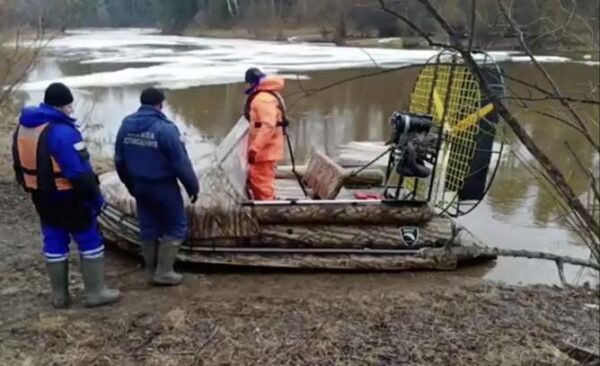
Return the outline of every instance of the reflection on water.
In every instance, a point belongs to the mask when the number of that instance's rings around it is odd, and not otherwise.
[[[309,72],[310,80],[289,80],[285,94],[293,123],[290,133],[300,162],[305,160],[313,146],[334,155],[336,145],[355,140],[379,141],[388,139],[387,119],[394,110],[406,109],[417,70],[405,70],[357,80],[328,89],[308,98],[302,97],[305,91],[364,73],[364,70]],[[470,230],[489,245],[495,246],[549,251],[578,256],[586,256],[587,250],[579,244],[577,236],[563,226],[558,218],[562,212],[548,189],[534,178],[522,161],[531,161],[531,157],[509,132],[503,136],[509,146],[501,161],[496,180],[484,203],[473,213],[460,219]],[[189,150],[194,157],[204,154],[223,138],[240,116],[244,99],[243,85],[232,84],[224,86],[209,86],[168,92],[165,113],[174,120],[186,137]],[[81,121],[93,153],[111,157],[116,132],[123,117],[136,110],[142,86],[135,87],[89,89],[77,91],[77,114]],[[525,124],[526,128],[565,174],[579,196],[589,189],[589,182],[567,150],[565,142],[569,143],[586,167],[598,163],[593,152],[577,132],[552,119],[523,108],[513,103],[512,108]],[[557,282],[555,264],[502,258],[486,277],[513,282]],[[53,58],[44,60],[30,77],[32,81],[85,74],[136,66],[103,64],[82,65],[74,61],[64,61]],[[586,92],[590,90],[590,84],[598,84],[598,68],[575,64],[561,64],[548,66],[559,85],[566,90]],[[515,77],[531,81],[535,74],[531,65],[506,65],[507,72]],[[532,102],[531,105],[550,114],[557,113],[550,102]],[[26,99],[27,103],[38,103],[42,93],[31,92]],[[598,107],[586,106],[581,112],[590,116],[598,116]],[[520,94],[525,89],[512,81],[508,86]],[[572,278],[579,274],[577,268],[567,268],[567,276]]]

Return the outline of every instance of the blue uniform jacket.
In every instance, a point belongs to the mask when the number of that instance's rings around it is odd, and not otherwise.
[[[93,169],[89,161],[89,156],[85,147],[82,136],[75,124],[76,120],[66,115],[57,109],[42,103],[37,107],[27,107],[22,110],[19,122],[23,127],[34,128],[45,123],[50,123],[52,127],[47,136],[47,143],[51,154],[60,167],[64,177],[71,180],[76,180],[87,174],[94,173]],[[97,195],[90,203],[93,209],[99,210],[102,206],[104,201],[101,195]],[[62,197],[69,195],[78,194],[73,190],[51,192],[51,195],[58,200]]]
[[[179,130],[165,115],[158,110],[150,106],[142,106],[138,111],[124,119],[117,135],[115,150],[115,163],[117,171],[121,180],[132,193],[132,188],[137,184],[160,182],[178,179],[183,185],[190,196],[197,194],[199,189],[198,181],[184,145],[181,140]]]

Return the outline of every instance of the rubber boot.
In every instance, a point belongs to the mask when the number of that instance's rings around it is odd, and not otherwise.
[[[68,268],[69,265],[67,260],[57,262],[46,262],[46,268],[48,276],[49,277],[52,291],[52,304],[54,308],[59,309],[68,307],[70,303],[69,295]]]
[[[144,261],[144,268],[148,281],[152,282],[156,269],[157,264],[158,246],[158,241],[143,241],[142,244],[142,253]]]
[[[103,256],[98,258],[81,258],[81,270],[85,289],[84,304],[87,307],[94,307],[112,304],[118,302],[120,298],[120,292],[117,290],[106,288],[104,281],[104,260]]]
[[[158,255],[156,271],[153,278],[155,284],[160,285],[177,285],[181,284],[183,280],[183,276],[175,272],[173,268],[181,243],[181,241],[175,240],[166,240],[161,242],[158,249]]]

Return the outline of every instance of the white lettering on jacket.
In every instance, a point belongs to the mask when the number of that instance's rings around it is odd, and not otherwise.
[[[142,147],[158,148],[158,143],[153,132],[144,132],[139,134],[133,133],[128,133],[124,140],[124,145],[134,145]]]

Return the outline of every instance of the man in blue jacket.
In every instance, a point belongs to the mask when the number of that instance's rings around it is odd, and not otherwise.
[[[178,180],[182,183],[193,204],[196,202],[199,189],[198,181],[177,127],[161,112],[165,98],[162,92],[154,88],[148,88],[141,93],[141,106],[138,111],[124,119],[117,135],[115,150],[115,165],[120,178],[136,201],[137,211],[140,228],[140,238],[147,276],[149,280],[158,285],[177,285],[182,282],[183,276],[173,271],[173,267],[179,248],[187,234],[187,223],[183,200],[178,184]]]
[[[75,126],[75,119],[71,118],[73,97],[69,89],[64,84],[56,83],[51,85],[45,90],[44,101],[39,107],[29,107],[22,110],[19,123],[13,137],[13,163],[17,181],[30,194],[41,221],[43,240],[43,252],[52,289],[52,302],[55,308],[63,308],[69,305],[68,257],[71,238],[77,243],[81,257],[81,270],[85,288],[84,304],[89,307],[111,304],[117,302],[120,296],[119,291],[107,288],[104,283],[104,248],[96,219],[104,203],[99,187],[98,181],[89,161],[89,156],[81,134]]]

